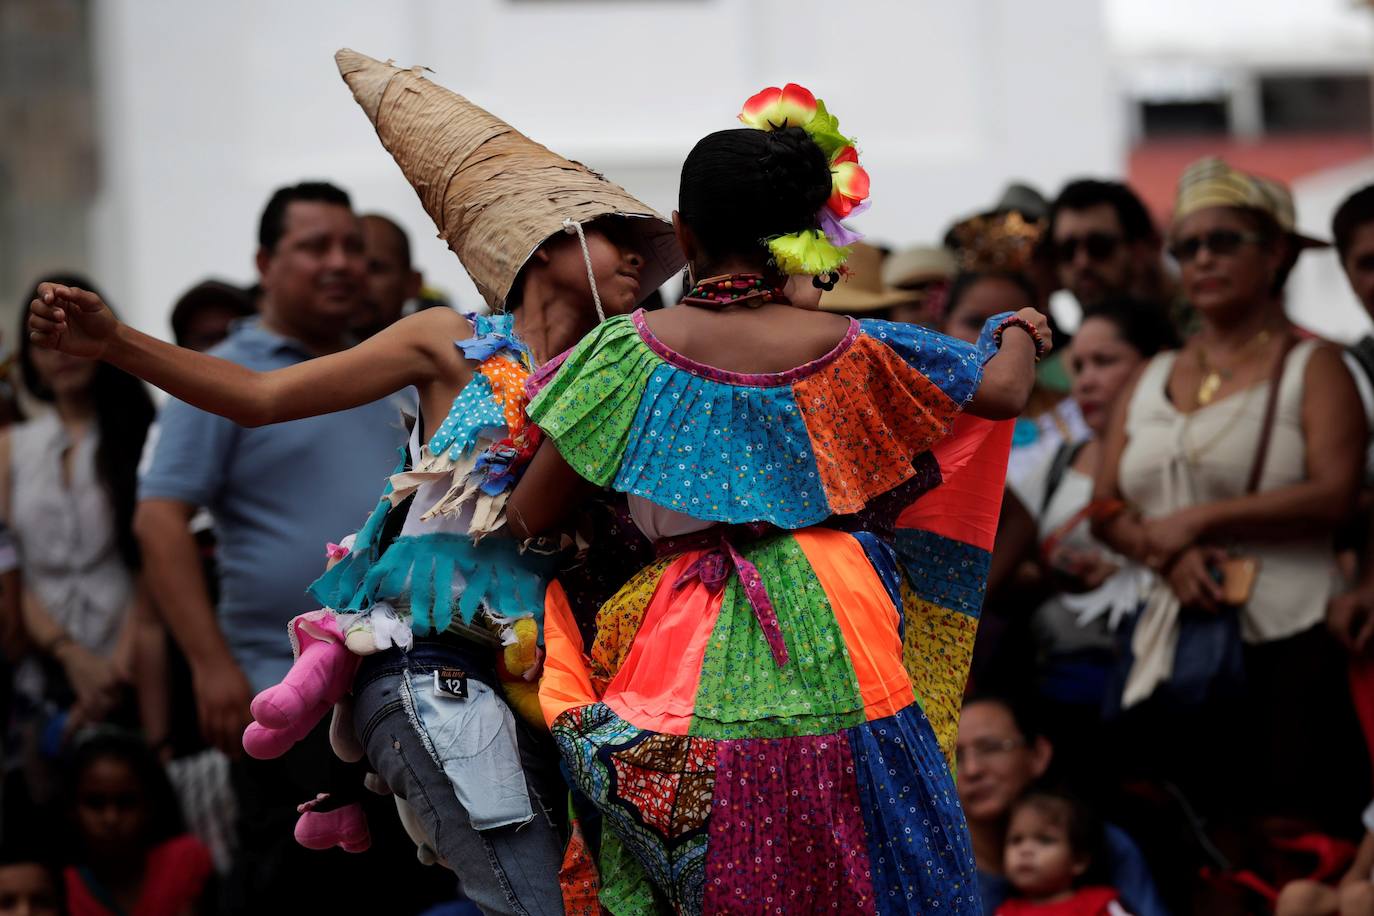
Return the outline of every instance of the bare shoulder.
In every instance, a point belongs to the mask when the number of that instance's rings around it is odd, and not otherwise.
[[[1349,393],[1358,397],[1353,376],[1345,361],[1343,348],[1329,341],[1322,340],[1316,343],[1304,369],[1303,382],[1304,391],[1310,401],[1323,401]]]
[[[756,309],[742,309],[720,312],[687,306],[679,306],[652,313],[646,319],[650,331],[668,347],[690,358],[724,370],[749,373],[785,371],[818,358],[836,347],[844,338],[850,326],[850,319],[840,315],[782,305],[766,305]]]
[[[423,310],[412,314],[397,322],[397,327],[404,327],[408,333],[418,339],[429,339],[440,338],[444,343],[470,338],[473,332],[471,322],[464,315],[453,309],[436,307]]]
[[[1314,342],[1312,354],[1308,363],[1308,372],[1312,371],[1314,366],[1320,372],[1347,371],[1344,356],[1344,349],[1332,341],[1321,339]]]

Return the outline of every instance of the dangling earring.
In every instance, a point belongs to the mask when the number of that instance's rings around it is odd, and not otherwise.
[[[827,292],[831,291],[840,279],[840,275],[839,271],[830,271],[825,273],[813,276],[812,281],[814,287]]]

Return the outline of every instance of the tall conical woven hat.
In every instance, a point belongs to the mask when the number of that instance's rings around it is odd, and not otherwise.
[[[345,48],[334,55],[339,71],[377,130],[378,136],[416,190],[443,238],[457,255],[490,306],[501,308],[521,267],[544,240],[564,229],[566,218],[582,224],[606,215],[628,216],[646,260],[641,276],[641,291],[646,296],[681,268],[684,260],[667,219],[600,175],[545,148],[463,97],[422,77],[420,68],[402,69]]]

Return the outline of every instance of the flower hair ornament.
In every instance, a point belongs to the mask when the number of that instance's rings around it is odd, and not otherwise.
[[[832,179],[831,195],[817,214],[817,227],[764,240],[777,268],[785,274],[813,275],[821,289],[833,286],[853,244],[864,237],[841,222],[868,209],[869,176],[859,164],[854,140],[838,132],[838,119],[827,111],[825,104],[804,87],[791,82],[782,88],[770,87],[759,92],[746,101],[738,117],[748,127],[771,132],[793,126],[802,128],[827,157]]]

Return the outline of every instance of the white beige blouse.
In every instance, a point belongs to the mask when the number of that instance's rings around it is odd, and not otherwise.
[[[1185,414],[1169,402],[1165,386],[1178,354],[1173,352],[1156,355],[1142,375],[1131,401],[1126,423],[1128,441],[1119,466],[1119,484],[1124,497],[1147,518],[1163,516],[1186,506],[1243,496],[1258,448],[1269,386],[1267,380]],[[1238,554],[1256,558],[1260,567],[1251,599],[1241,614],[1242,636],[1249,643],[1273,641],[1302,632],[1324,619],[1326,605],[1341,586],[1331,535],[1304,535],[1282,540],[1237,538],[1232,545]],[[1311,340],[1298,343],[1290,353],[1280,381],[1279,396],[1267,456],[1258,489],[1262,492],[1297,484],[1306,478],[1306,450],[1302,416],[1305,370],[1319,343]]]

